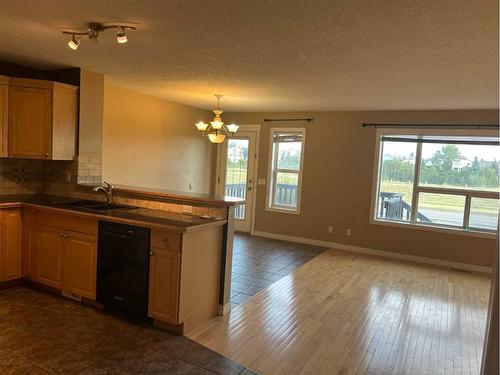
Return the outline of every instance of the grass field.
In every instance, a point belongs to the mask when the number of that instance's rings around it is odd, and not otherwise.
[[[419,208],[424,208],[456,212],[463,212],[464,209],[465,197],[446,194],[435,194],[421,193],[419,200]],[[397,192],[403,194],[403,200],[411,204],[412,196],[412,186],[409,184],[398,182],[382,181],[380,190],[386,192]],[[498,200],[473,198],[471,211],[476,212],[480,212],[487,215],[496,216],[499,207]]]
[[[236,169],[229,170],[227,174],[226,179],[227,183],[238,184],[246,182],[247,177],[246,170],[242,169],[238,169],[234,168]],[[278,184],[297,184],[298,180],[297,174],[288,174],[280,173],[278,177]]]

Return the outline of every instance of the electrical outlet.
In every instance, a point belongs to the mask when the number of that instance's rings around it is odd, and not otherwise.
[[[329,234],[333,234],[334,233],[334,229],[333,226],[329,225],[331,226],[328,226],[328,232]]]
[[[346,236],[351,236],[351,228],[346,228]]]

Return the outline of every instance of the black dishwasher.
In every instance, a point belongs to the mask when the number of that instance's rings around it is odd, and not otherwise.
[[[99,221],[98,250],[97,295],[97,302],[101,303],[105,309],[117,311],[134,318],[147,320],[148,304],[149,266],[150,254],[150,230],[145,228],[123,224],[103,221]]]

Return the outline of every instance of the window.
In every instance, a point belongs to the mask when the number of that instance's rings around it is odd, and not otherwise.
[[[418,225],[481,232],[492,232],[497,229],[499,202],[499,193],[500,145],[498,135],[478,134],[467,135],[456,132],[446,135],[429,133],[421,134],[396,133],[389,128],[378,131],[378,163],[373,212],[373,219],[380,222]]]
[[[269,187],[267,201],[267,210],[293,213],[298,214],[300,210],[301,182],[302,178],[303,152],[303,147],[305,139],[305,129],[271,129],[269,181]]]

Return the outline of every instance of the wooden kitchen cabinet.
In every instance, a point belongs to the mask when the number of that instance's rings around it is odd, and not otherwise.
[[[34,252],[36,240],[36,210],[27,207],[23,207],[22,212],[22,273],[23,277],[30,280],[34,278],[34,266],[35,262],[34,256]]]
[[[9,77],[0,76],[0,157],[8,157],[8,110],[9,88]]]
[[[9,99],[8,106],[9,120],[8,131],[9,135],[8,150],[8,156],[15,158],[65,160],[74,160],[76,153],[76,132],[78,120],[78,88],[70,85],[49,81],[14,78],[9,79]]]
[[[22,277],[22,235],[21,214],[19,210],[6,210],[4,211],[0,211],[0,281],[6,281],[18,279]]]
[[[62,256],[63,260],[63,290],[72,294],[95,300],[96,296],[96,281],[97,259],[97,240],[95,236],[74,232],[65,232],[64,236]]]
[[[178,233],[152,229],[151,235],[150,277],[149,292],[149,316],[161,324],[162,322],[176,326],[175,330],[179,333],[185,333],[218,314],[221,261],[222,227],[219,226],[186,233]]]
[[[96,296],[97,250],[97,220],[83,218],[73,215],[54,213],[49,210],[40,209],[32,213],[30,223],[35,222],[35,238],[32,242],[31,251],[25,255],[31,254],[31,279],[42,284],[59,289],[66,293],[95,300]],[[26,227],[25,238],[32,237]],[[25,264],[30,264],[28,259]]]
[[[149,298],[149,315],[153,318],[169,323],[174,324],[178,323],[179,280],[180,272],[180,254],[177,252],[169,251],[157,248],[152,248],[152,254],[150,260],[150,275]]]
[[[62,287],[62,267],[63,233],[59,229],[41,225],[38,224],[36,234],[36,254],[34,268],[36,281],[49,286],[59,289]]]

